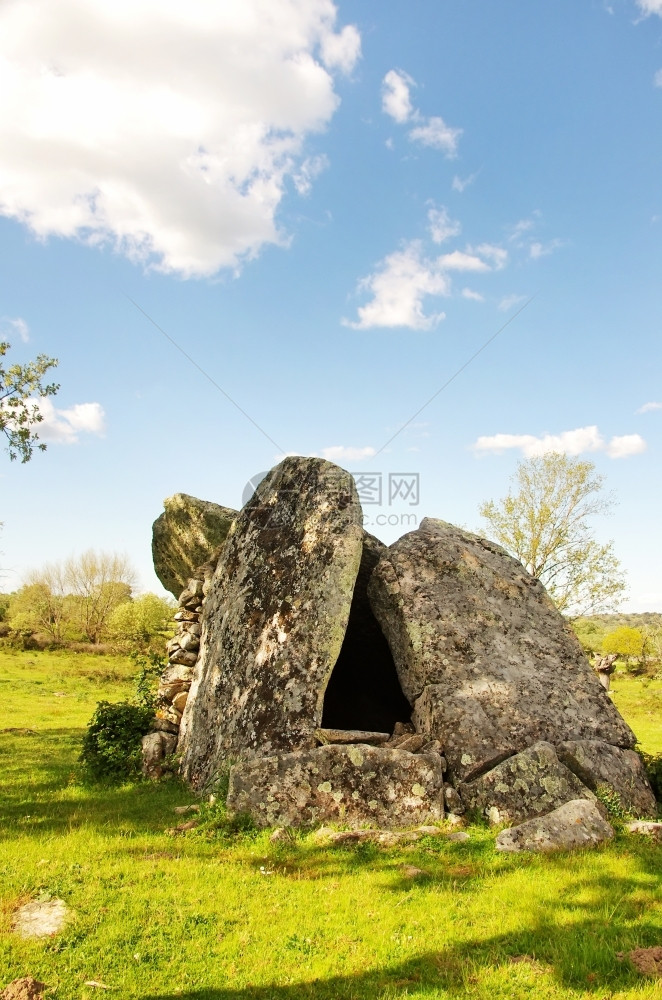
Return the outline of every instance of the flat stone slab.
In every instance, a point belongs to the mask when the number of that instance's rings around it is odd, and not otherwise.
[[[322,459],[287,457],[263,481],[235,521],[220,556],[203,610],[200,651],[181,724],[179,749],[182,753],[182,774],[194,787],[201,787],[221,773],[229,762],[315,745],[314,730],[320,726],[325,691],[344,638],[363,547],[362,509],[351,474]]]
[[[165,589],[178,599],[195,569],[214,557],[224,541],[237,514],[235,510],[178,492],[164,501],[164,512],[154,522],[152,530],[152,553],[155,572]]]
[[[572,772],[559,761],[553,745],[541,740],[529,749],[511,757],[474,781],[459,785],[458,790],[465,808],[478,811],[494,825],[504,822],[514,823],[548,813],[570,800],[585,799],[595,802],[597,798]]]
[[[662,841],[662,822],[640,821],[628,822],[626,826],[629,832],[637,834],[649,836],[657,840]]]
[[[602,786],[617,794],[621,805],[629,814],[639,817],[653,818],[657,817],[657,804],[640,757],[635,751],[612,746],[601,741],[590,740],[564,741],[556,747],[558,757],[588,787],[595,792]]]
[[[501,831],[496,838],[496,850],[506,852],[518,852],[522,851],[543,852],[566,850],[595,846],[613,838],[614,832],[610,824],[604,819],[595,802],[584,799],[578,799],[566,803],[544,816],[529,820],[515,827]]]
[[[52,936],[60,932],[72,918],[73,914],[62,899],[53,898],[45,901],[36,900],[25,904],[16,910],[12,922],[12,930],[23,938],[34,938]]]
[[[350,826],[368,824],[384,829],[412,826],[443,819],[443,777],[438,754],[416,755],[403,751],[364,745],[341,745],[335,744],[239,763],[231,769],[227,805],[232,812],[248,812],[260,826],[301,826],[335,822]]]
[[[378,746],[386,743],[390,738],[391,734],[357,730],[351,730],[329,729],[319,728],[314,731],[315,738],[322,744],[365,744]]]
[[[372,609],[389,642],[404,694],[415,707],[414,718],[417,729],[441,740],[453,782],[471,779],[507,755],[518,752],[542,739],[554,744],[567,740],[597,739],[628,749],[636,740],[593,672],[577,640],[540,583],[498,545],[442,521],[425,518],[417,530],[407,534],[389,547],[373,572],[368,589]],[[435,686],[435,698],[423,698],[428,687]]]

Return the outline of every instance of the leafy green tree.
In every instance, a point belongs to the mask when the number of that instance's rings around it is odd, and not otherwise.
[[[604,638],[602,644],[602,651],[606,654],[614,653],[628,661],[632,659],[643,661],[645,657],[646,647],[645,636],[639,629],[627,626],[622,626],[608,633]]]
[[[65,562],[63,570],[67,590],[72,597],[72,617],[91,644],[100,642],[106,635],[110,616],[119,605],[130,600],[132,588],[135,582],[135,573],[127,557],[123,555],[88,550],[77,558],[71,558]]]
[[[35,428],[43,419],[37,399],[53,395],[59,390],[59,385],[54,383],[44,385],[43,380],[48,370],[57,366],[59,361],[41,354],[34,360],[23,365],[13,364],[6,366],[2,360],[10,348],[10,343],[0,341],[0,429],[7,439],[7,450],[11,461],[19,457],[23,463],[29,461],[35,448],[42,451],[46,450],[46,445],[40,442]]]
[[[138,649],[147,649],[153,640],[157,640],[161,649],[170,632],[170,625],[175,609],[174,602],[166,598],[161,598],[152,593],[147,593],[133,600],[125,602],[116,607],[109,617],[108,624],[108,636],[123,647]]]
[[[572,621],[572,628],[580,642],[585,653],[590,657],[596,656],[602,649],[602,643],[605,633],[605,627],[595,620],[583,618],[579,618]]]
[[[592,537],[590,523],[592,516],[609,512],[614,502],[612,496],[600,496],[605,478],[596,474],[594,464],[556,453],[521,461],[514,477],[514,488],[501,500],[484,502],[479,511],[489,526],[491,537],[522,562],[526,569],[543,583],[559,610],[571,617],[610,610],[618,606],[625,590],[625,580],[611,543],[601,544]]]
[[[21,635],[40,634],[45,635],[56,642],[74,638],[66,594],[51,585],[48,578],[49,573],[33,574],[27,583],[14,594],[9,604],[7,618],[9,626],[13,632]]]

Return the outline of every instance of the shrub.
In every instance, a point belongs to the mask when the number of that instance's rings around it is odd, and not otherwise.
[[[103,701],[98,704],[84,736],[80,760],[91,779],[117,782],[134,779],[139,775],[141,767],[141,740],[150,730],[153,718],[153,708],[127,702],[110,703]]]
[[[652,755],[640,750],[638,752],[641,758],[653,791],[658,803],[662,804],[662,754]]]

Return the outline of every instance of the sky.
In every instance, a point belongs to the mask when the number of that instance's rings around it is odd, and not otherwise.
[[[29,570],[93,549],[128,554],[139,575],[139,589],[162,592],[151,565],[151,526],[165,498],[178,491],[239,508],[248,483],[290,453],[325,457],[352,471],[361,485],[367,529],[390,543],[430,515],[482,532],[479,503],[503,496],[521,459],[555,450],[593,462],[616,502],[612,515],[594,521],[595,537],[612,543],[629,579],[625,611],[662,611],[661,453],[662,0],[471,0],[411,0],[407,5],[348,0],[135,0],[6,0],[0,9],[0,338],[12,344],[6,360],[25,362],[41,353],[58,359],[59,393],[44,402],[39,434],[48,449],[23,465],[0,452],[0,588],[14,590]]]

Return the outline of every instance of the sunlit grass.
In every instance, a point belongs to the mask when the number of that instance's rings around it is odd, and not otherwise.
[[[203,807],[200,828],[176,836],[165,832],[179,821],[172,808],[194,799],[177,781],[110,788],[81,785],[77,760],[79,738],[97,700],[124,697],[130,692],[131,664],[105,665],[119,677],[76,678],[76,663],[86,670],[95,664],[61,658],[57,685],[50,682],[58,664],[29,653],[0,658],[0,675],[12,700],[12,732],[1,733],[0,869],[2,876],[0,919],[0,985],[27,973],[55,987],[56,998],[98,998],[103,991],[83,985],[86,980],[100,980],[122,998],[212,1000],[297,1000],[301,998],[476,998],[482,1000],[513,998],[660,998],[659,984],[643,979],[617,958],[617,952],[662,943],[662,847],[620,834],[612,846],[590,852],[549,857],[497,855],[493,832],[477,825],[466,844],[431,837],[408,847],[385,849],[370,845],[328,847],[303,832],[274,845],[267,832],[227,833],[220,807]],[[43,892],[58,895],[75,911],[75,920],[61,935],[41,943],[20,941],[8,930],[14,906]],[[414,865],[426,873],[411,880],[402,865]],[[52,700],[53,691],[65,691],[68,697]],[[629,697],[636,703],[635,686],[628,686]]]

